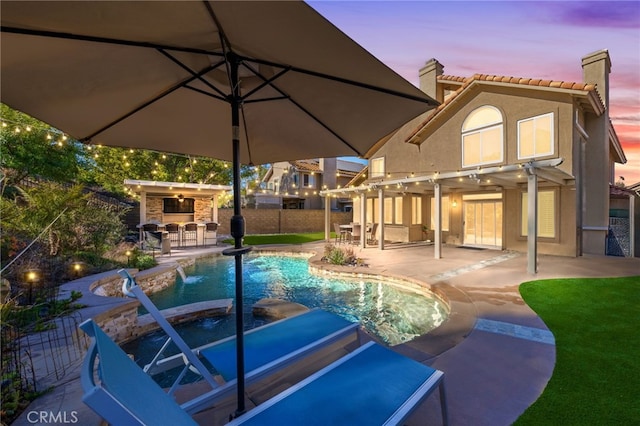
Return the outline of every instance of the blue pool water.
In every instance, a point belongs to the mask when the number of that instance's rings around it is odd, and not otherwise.
[[[311,308],[318,307],[340,315],[353,322],[359,322],[371,333],[389,345],[394,345],[406,342],[433,329],[446,320],[448,313],[446,305],[427,291],[400,287],[379,281],[326,278],[309,273],[307,258],[263,255],[256,254],[244,257],[244,306],[245,328],[249,329],[264,324],[266,320],[252,316],[252,305],[262,298],[277,298],[296,302]],[[200,260],[193,266],[185,268],[186,281],[178,275],[175,285],[149,296],[160,309],[201,301],[235,297],[235,273],[234,258],[213,257]],[[224,317],[206,318],[175,327],[192,348],[235,334],[234,315]],[[123,349],[134,356],[140,366],[147,364],[166,340],[166,334],[158,331],[123,345]],[[172,348],[166,352],[167,356],[177,351]]]
[[[408,341],[431,330],[441,324],[447,318],[447,308],[443,303],[428,292],[401,288],[381,282],[320,277],[309,273],[307,258],[284,256],[251,255],[244,258],[244,284],[245,314],[250,317],[252,305],[262,298],[276,298],[297,302],[310,308],[319,307],[342,316],[350,321],[359,322],[371,333],[391,346]],[[149,297],[161,309],[183,304],[215,299],[235,298],[235,274],[233,258],[214,257],[198,261],[194,266],[184,269],[187,277],[185,281],[178,275],[175,285]],[[253,320],[248,318],[251,327]]]

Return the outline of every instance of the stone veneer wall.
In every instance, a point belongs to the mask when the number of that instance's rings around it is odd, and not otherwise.
[[[138,327],[138,307],[140,303],[135,299],[126,298],[128,302],[122,303],[107,311],[98,314],[92,318],[116,343],[123,343],[144,334],[144,330]],[[162,267],[158,267],[133,274],[138,284],[146,294],[151,294],[167,287],[175,282],[177,272],[176,265]],[[95,295],[126,299],[122,292],[122,279],[118,274],[96,282],[91,285],[90,289]],[[195,258],[180,262],[181,266],[185,266],[195,263]]]
[[[93,317],[93,321],[100,326],[107,335],[117,343],[125,342],[138,336],[137,328],[138,307],[140,303],[134,299],[130,299],[129,301],[107,311],[100,313]]]
[[[146,221],[149,222],[153,221],[162,222],[163,220],[163,199],[158,197],[147,197],[146,202]]]

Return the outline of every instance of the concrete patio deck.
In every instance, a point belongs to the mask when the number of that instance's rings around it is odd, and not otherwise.
[[[432,285],[435,290],[446,295],[451,305],[451,314],[447,323],[430,333],[393,349],[444,372],[451,425],[510,425],[538,398],[551,376],[555,362],[555,347],[553,337],[543,322],[521,299],[518,288],[522,282],[546,278],[573,277],[604,277],[640,275],[640,259],[592,256],[575,258],[539,256],[539,274],[531,275],[526,272],[526,257],[522,254],[489,250],[474,250],[444,245],[442,259],[433,259],[433,246],[416,245],[388,246],[383,252],[374,248],[356,249],[357,255],[369,265],[368,272],[412,279]],[[100,425],[100,419],[81,403],[79,368],[69,375],[50,393],[35,400],[13,425],[37,425],[27,417],[30,411],[77,412],[78,425]],[[406,425],[441,424],[437,397],[431,396],[410,418]],[[172,262],[183,256],[200,256],[222,250],[215,248],[182,250],[160,258],[161,263]],[[315,251],[322,254],[324,242],[281,247],[282,250]],[[212,419],[198,416],[202,424],[213,424]],[[89,305],[86,317],[101,307]]]

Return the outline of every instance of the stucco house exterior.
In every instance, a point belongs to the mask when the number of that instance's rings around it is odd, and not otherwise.
[[[354,198],[354,221],[382,224],[378,229],[380,248],[384,248],[384,240],[413,241],[433,239],[437,258],[441,243],[527,252],[530,258],[529,269],[535,271],[537,253],[570,256],[586,254],[605,254],[610,212],[611,188],[615,182],[615,164],[625,164],[626,158],[609,117],[609,79],[611,60],[606,49],[582,57],[583,82],[571,82],[476,74],[467,78],[445,75],[443,64],[432,58],[420,71],[420,88],[441,103],[439,107],[416,118],[379,143],[367,153],[369,176],[361,185],[322,192],[326,196],[343,196],[348,193]]]
[[[342,188],[364,168],[365,164],[336,158],[323,158],[306,160],[279,162],[273,163],[263,178],[259,188],[253,195],[254,200],[248,202],[249,207],[253,206],[258,209],[272,208],[279,209],[323,209],[325,199],[319,195],[321,190],[331,188]],[[330,209],[338,211],[350,211],[353,205],[351,196],[331,198]]]

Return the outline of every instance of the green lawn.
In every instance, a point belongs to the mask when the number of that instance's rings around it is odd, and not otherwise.
[[[315,233],[289,234],[263,235],[248,235],[244,237],[244,244],[247,245],[281,244],[298,244],[324,240],[325,235],[324,232],[319,232]],[[233,239],[224,240],[227,243],[233,244]],[[335,237],[335,233],[331,233],[331,238]]]
[[[590,279],[556,279],[527,282],[521,285],[520,291],[525,301],[544,321],[555,336],[557,355],[555,368],[551,379],[540,398],[517,420],[516,425],[621,425],[640,424],[640,277]]]

